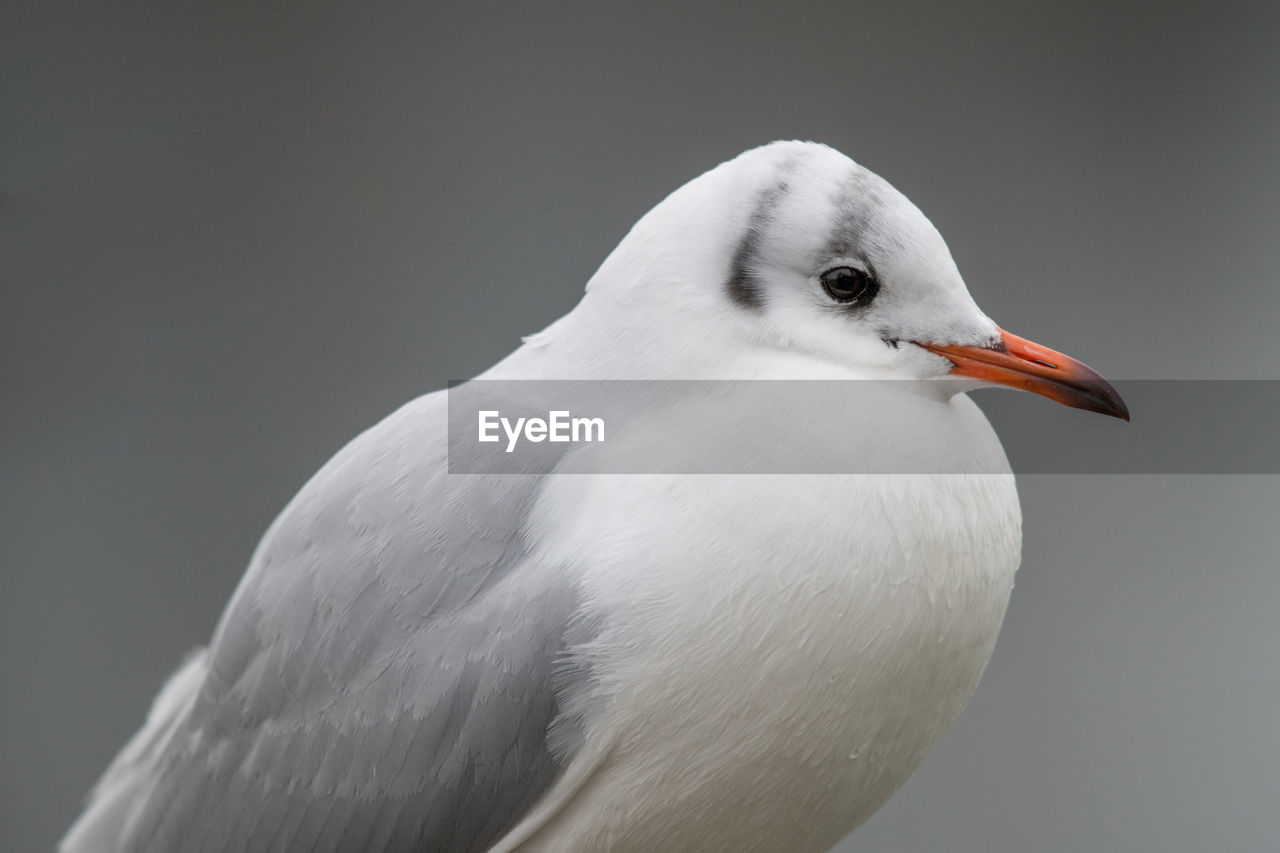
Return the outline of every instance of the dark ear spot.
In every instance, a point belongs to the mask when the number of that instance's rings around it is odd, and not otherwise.
[[[782,178],[761,193],[745,231],[734,252],[725,286],[730,297],[735,304],[750,310],[761,310],[764,304],[764,288],[756,273],[756,269],[765,234],[774,217],[777,208],[790,189],[786,179]]]
[[[756,229],[748,229],[736,248],[726,283],[726,288],[731,299],[741,307],[757,311],[763,307],[763,297],[762,288],[751,268],[759,250],[760,234]]]

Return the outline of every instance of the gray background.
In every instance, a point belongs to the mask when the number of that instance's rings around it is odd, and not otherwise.
[[[410,397],[479,371],[574,304],[588,275],[640,214],[682,182],[747,147],[785,136],[825,140],[885,175],[917,202],[944,232],[978,302],[1005,327],[1076,355],[1113,378],[1280,378],[1275,356],[1280,250],[1280,5],[1191,7],[1162,4],[717,4],[679,3],[549,9],[528,5],[330,10],[311,4],[163,4],[135,12],[48,2],[0,11],[0,744],[0,850],[48,850],[107,760],[139,724],[154,692],[188,649],[205,641],[261,530],[310,473],[352,435]],[[1280,477],[1024,477],[1025,560],[1004,633],[977,698],[917,775],[847,846],[860,851],[1273,850],[1280,836],[1277,623]]]

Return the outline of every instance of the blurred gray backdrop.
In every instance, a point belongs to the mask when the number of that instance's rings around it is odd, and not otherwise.
[[[681,183],[743,149],[778,137],[824,140],[884,175],[917,202],[945,234],[979,304],[1005,327],[1076,355],[1112,378],[1280,378],[1275,348],[1280,309],[1280,5],[878,3],[462,5],[160,4],[136,11],[52,2],[0,10],[0,850],[47,850],[72,820],[89,785],[140,722],[163,678],[208,635],[262,530],[302,482],[347,439],[407,399],[483,369],[575,303],[588,276],[638,216]],[[1280,835],[1280,676],[1279,477],[1024,477],[1025,559],[1004,632],[977,698],[910,783],[845,845],[855,851],[1149,851],[1274,850]]]

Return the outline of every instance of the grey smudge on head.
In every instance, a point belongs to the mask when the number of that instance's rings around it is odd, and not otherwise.
[[[764,305],[763,287],[756,273],[757,262],[764,238],[778,208],[790,189],[788,178],[794,167],[794,162],[788,161],[780,165],[778,178],[760,194],[745,231],[734,252],[725,286],[730,298],[741,307],[759,311]]]
[[[858,258],[870,267],[876,245],[890,235],[873,231],[878,213],[886,204],[883,182],[877,176],[860,167],[855,166],[833,195],[834,225],[828,243],[827,250],[832,257]]]

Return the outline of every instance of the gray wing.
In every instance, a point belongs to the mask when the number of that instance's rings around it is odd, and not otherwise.
[[[548,748],[547,731],[561,710],[552,683],[563,684],[562,660],[576,600],[575,586],[555,567],[532,564],[520,536],[539,477],[447,476],[444,454],[444,403],[440,394],[414,401],[348,445],[309,482],[267,532],[208,649],[189,662],[160,694],[147,724],[99,782],[87,812],[63,842],[63,850],[176,851],[480,851],[497,841],[551,784],[573,750],[573,738],[557,731],[557,752]]]

